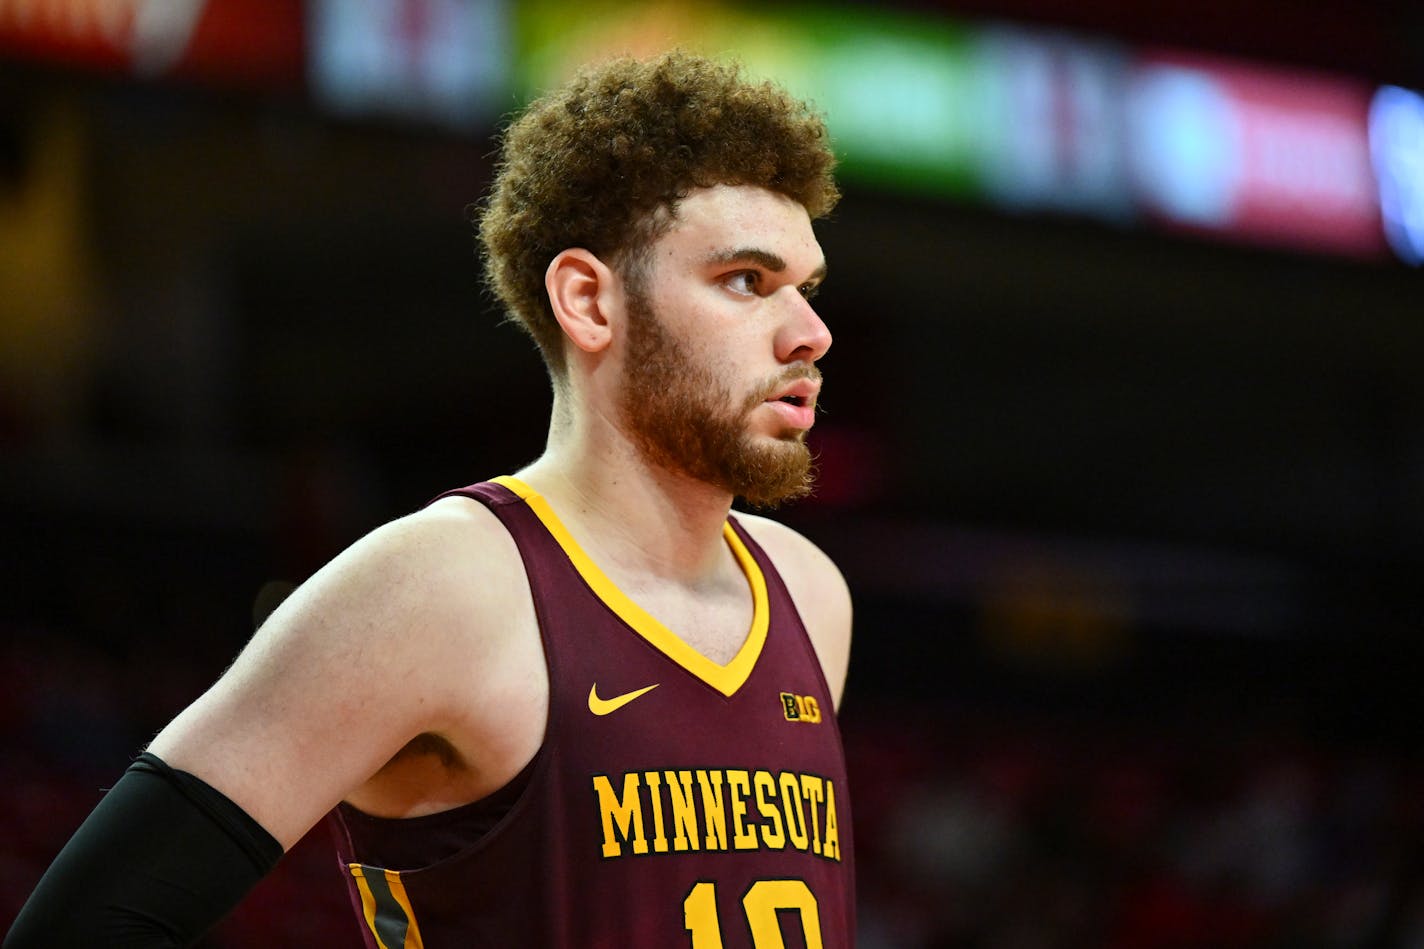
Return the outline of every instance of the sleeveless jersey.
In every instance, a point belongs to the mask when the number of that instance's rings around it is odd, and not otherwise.
[[[733,517],[723,532],[753,591],[754,619],[744,645],[725,666],[703,657],[622,593],[581,550],[544,499],[518,480],[506,477],[451,492],[482,501],[504,524],[520,549],[534,601],[549,675],[550,699],[544,742],[529,766],[501,793],[452,811],[406,820],[373,818],[343,804],[333,814],[338,851],[369,949],[552,947],[559,949],[746,949],[851,947],[855,932],[851,816],[843,754],[830,692],[799,615],[769,558]]]

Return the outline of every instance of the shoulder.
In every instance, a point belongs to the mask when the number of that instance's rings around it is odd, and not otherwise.
[[[439,581],[449,579],[464,580],[472,570],[493,578],[497,575],[523,573],[517,546],[507,529],[484,504],[464,496],[448,496],[420,510],[382,526],[354,545],[350,552],[354,554],[405,561]]]
[[[529,663],[538,659],[537,641],[531,647],[532,607],[518,550],[498,519],[476,501],[452,497],[374,529],[317,572],[272,613],[220,680],[158,735],[149,748],[173,767],[195,774],[224,793],[288,846],[328,810],[382,767],[415,736],[482,736],[479,727],[492,713],[470,700],[472,680],[484,684],[477,694],[493,702],[527,688]],[[460,740],[462,749],[478,743]]]
[[[802,575],[810,581],[837,584],[844,589],[845,584],[838,569],[830,558],[811,541],[795,530],[777,521],[759,515],[737,512],[734,517],[766,551],[783,575],[791,574]]]
[[[342,634],[365,652],[384,655],[382,662],[397,664],[407,686],[418,683],[430,698],[462,706],[467,692],[469,665],[473,659],[488,668],[527,624],[516,622],[531,608],[527,578],[518,547],[507,529],[487,507],[472,499],[454,495],[375,529],[328,565],[308,582],[316,615],[343,617]]]
[[[838,702],[843,688],[848,666],[852,623],[852,603],[847,583],[832,559],[806,537],[783,524],[765,517],[738,512],[736,518],[769,556],[786,585],[807,629],[830,686]]]
[[[291,613],[318,605],[325,615],[400,618],[398,623],[344,623],[343,632],[349,636],[401,635],[407,647],[419,653],[421,644],[439,645],[439,637],[414,640],[406,634],[423,620],[442,622],[453,632],[465,627],[449,621],[483,611],[484,603],[498,610],[498,601],[524,573],[515,543],[496,517],[478,501],[454,496],[380,526],[362,537],[311,577],[283,607],[288,616],[274,615],[274,632],[291,629]],[[297,629],[310,632],[304,623]]]
[[[454,495],[442,498],[419,510],[384,524],[353,545],[349,552],[387,553],[411,557],[419,561],[444,558],[452,550],[475,555],[488,552],[496,557],[516,551],[514,542],[501,522],[485,505],[471,498]]]

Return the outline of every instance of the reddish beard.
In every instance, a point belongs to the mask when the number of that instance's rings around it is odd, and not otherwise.
[[[814,483],[814,468],[803,430],[791,430],[775,440],[755,439],[748,430],[751,413],[791,381],[803,378],[819,379],[819,371],[808,365],[795,367],[760,386],[740,404],[707,366],[692,361],[682,344],[666,331],[649,301],[640,292],[630,291],[628,302],[628,354],[620,401],[621,413],[638,448],[650,463],[716,486],[763,508],[810,494]]]

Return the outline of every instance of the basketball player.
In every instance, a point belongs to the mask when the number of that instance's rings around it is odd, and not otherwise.
[[[314,576],[273,614],[218,683],[167,726],[78,831],[31,897],[6,946],[164,946],[190,943],[232,906],[313,825],[327,815],[368,947],[847,947],[855,939],[850,806],[834,710],[846,676],[852,608],[844,581],[827,557],[795,532],[761,517],[728,513],[737,495],[763,507],[807,492],[810,481],[807,447],[830,332],[809,303],[826,270],[811,224],[837,201],[825,128],[801,103],[711,61],[676,53],[645,64],[624,59],[589,71],[529,107],[504,135],[501,165],[479,228],[492,287],[542,349],[555,397],[546,453],[519,473],[455,491],[365,537]]]

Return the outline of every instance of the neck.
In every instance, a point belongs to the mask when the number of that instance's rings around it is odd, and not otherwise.
[[[648,463],[612,417],[598,413],[577,414],[569,410],[566,398],[556,395],[546,452],[517,476],[546,498],[585,548],[601,566],[632,571],[689,584],[712,582],[731,565],[722,530],[734,498],[725,490]]]

